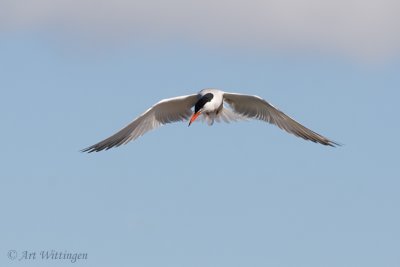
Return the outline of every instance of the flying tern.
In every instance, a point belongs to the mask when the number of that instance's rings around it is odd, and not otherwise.
[[[310,141],[333,147],[339,144],[307,128],[290,117],[263,99],[258,96],[226,92],[216,89],[203,89],[199,93],[195,94],[176,97],[162,100],[151,107],[122,129],[106,139],[84,149],[81,151],[90,153],[105,150],[125,144],[164,124],[181,121],[185,121],[189,120],[189,127],[199,116],[210,125],[221,120],[227,122],[251,119],[258,119],[275,125],[289,133]]]

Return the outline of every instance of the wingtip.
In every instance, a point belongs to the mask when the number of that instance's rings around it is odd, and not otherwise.
[[[331,145],[330,143],[331,146],[336,148],[337,147],[341,147],[345,145],[343,144],[335,141],[331,141]]]
[[[83,148],[85,149],[82,149],[78,152],[83,153],[89,153],[94,152],[90,150],[92,149],[88,148]]]
[[[344,145],[338,142],[334,141],[328,139],[328,141],[327,139],[325,143],[322,144],[332,147],[340,147]]]
[[[87,153],[98,152],[102,150],[101,148],[100,150],[93,146],[91,146],[80,150],[79,152],[83,153]]]

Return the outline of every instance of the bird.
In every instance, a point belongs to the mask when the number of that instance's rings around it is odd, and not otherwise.
[[[149,131],[157,128],[165,124],[181,121],[188,121],[189,127],[199,116],[211,126],[215,121],[219,122],[221,121],[229,122],[252,119],[260,120],[275,125],[281,129],[300,138],[331,147],[339,146],[340,144],[325,137],[307,128],[290,117],[259,96],[235,93],[225,92],[221,90],[212,88],[206,88],[195,94],[180,96],[161,100],[143,113],[119,131],[107,138],[93,145],[83,149],[82,152],[97,152],[120,146],[138,138]]]

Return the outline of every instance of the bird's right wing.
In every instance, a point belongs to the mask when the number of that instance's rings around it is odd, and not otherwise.
[[[279,110],[263,99],[257,96],[248,95],[232,93],[224,93],[224,99],[235,112],[245,117],[262,120],[275,125],[289,133],[293,134],[304,139],[319,143],[324,145],[333,146],[339,145],[339,144],[307,128]]]
[[[105,150],[125,144],[143,135],[147,132],[167,123],[185,120],[187,120],[193,113],[191,109],[195,104],[198,99],[198,94],[192,94],[194,95],[181,96],[162,100],[154,105],[125,127],[113,135],[98,143],[84,149],[81,151],[90,153]]]

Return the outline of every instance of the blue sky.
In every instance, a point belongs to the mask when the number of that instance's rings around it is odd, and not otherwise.
[[[160,37],[178,24],[170,20],[167,29],[157,27],[148,37],[132,31],[108,42],[108,31],[84,37],[76,28],[59,28],[45,20],[41,24],[30,17],[31,27],[25,27],[22,18],[4,23],[0,35],[0,73],[2,133],[0,200],[3,215],[0,224],[0,266],[206,266],[400,266],[399,168],[398,157],[400,127],[397,121],[400,75],[399,47],[394,39],[382,39],[386,45],[379,43],[361,53],[353,53],[353,46],[362,41],[350,38],[337,43],[352,45],[327,48],[319,43],[308,45],[314,38],[306,38],[294,48],[289,45],[284,49],[273,46],[262,49],[258,43],[235,43],[229,46],[220,39],[210,42],[215,34],[202,36],[208,42],[198,42],[177,29],[176,40]],[[78,151],[112,134],[160,99],[196,92],[205,87],[259,95],[310,128],[345,145],[338,148],[326,147],[302,140],[264,123],[256,121],[208,126],[197,122],[188,128],[186,123],[171,124],[149,133],[128,145],[101,153],[83,154]],[[6,254],[11,250],[36,252],[51,250],[88,253],[88,260],[72,263],[68,261],[10,260]],[[141,24],[134,20],[125,23],[139,30]],[[85,29],[93,29],[92,22],[81,22]],[[36,17],[47,18],[42,10]],[[83,14],[93,14],[83,8]]]

